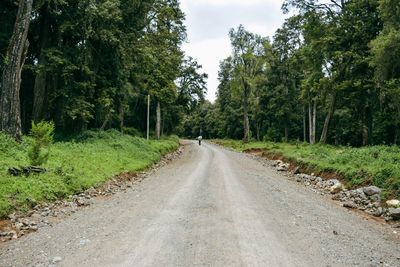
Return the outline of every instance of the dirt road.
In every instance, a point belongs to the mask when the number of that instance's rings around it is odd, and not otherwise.
[[[394,229],[374,221],[368,220],[341,207],[327,197],[319,195],[270,169],[260,162],[245,155],[225,150],[209,144],[199,145],[192,143],[186,147],[181,158],[162,168],[130,191],[118,194],[107,200],[97,199],[93,205],[78,212],[52,227],[44,228],[24,238],[0,246],[0,266],[218,266],[400,266],[400,246],[398,234],[393,233]]]

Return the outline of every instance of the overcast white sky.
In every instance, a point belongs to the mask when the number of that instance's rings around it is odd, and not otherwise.
[[[218,84],[217,78],[219,67],[219,62],[230,55],[231,51],[230,43],[228,35],[230,29],[243,24],[247,30],[264,36],[268,36],[272,37],[277,29],[283,24],[285,17],[280,8],[284,0],[181,0],[181,6],[186,15],[186,21],[188,37],[188,43],[185,43],[183,47],[187,55],[191,56],[196,59],[203,67],[203,71],[209,75],[208,84],[208,94],[207,98],[211,101],[215,100],[215,95]]]

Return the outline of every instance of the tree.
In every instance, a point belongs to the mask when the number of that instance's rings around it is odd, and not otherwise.
[[[371,64],[374,68],[375,72],[375,79],[379,89],[380,101],[383,108],[383,112],[389,120],[389,131],[392,131],[391,143],[398,143],[400,131],[400,19],[399,15],[400,11],[400,4],[398,1],[388,0],[381,0],[379,3],[379,12],[384,24],[383,30],[376,39],[372,41],[370,45],[372,55],[371,60]]]
[[[21,129],[20,102],[20,96],[21,74],[23,65],[24,65],[29,45],[27,38],[32,8],[32,0],[20,0],[13,33],[9,45],[5,59],[5,61],[0,88],[0,131],[3,131],[13,136],[17,139],[21,139],[22,132]]]
[[[206,85],[206,81],[209,76],[205,73],[200,73],[202,66],[197,63],[197,61],[190,57],[186,58],[181,65],[180,73],[177,80],[178,88],[177,104],[183,107],[188,114],[190,111],[195,109],[198,104],[204,102],[207,89]]]
[[[289,7],[294,7],[300,10],[300,14],[304,19],[303,27],[305,39],[304,44],[306,53],[308,46],[310,52],[308,57],[311,61],[319,58],[315,65],[317,73],[323,73],[323,77],[314,76],[314,81],[310,80],[313,75],[307,73],[306,77],[309,81],[308,86],[315,85],[319,96],[319,103],[324,102],[322,108],[326,113],[321,135],[320,142],[325,143],[328,138],[328,130],[335,113],[338,104],[346,104],[337,102],[339,94],[352,95],[359,100],[357,105],[350,108],[359,108],[354,114],[362,114],[358,119],[361,125],[360,130],[354,130],[362,135],[362,144],[369,144],[372,134],[372,111],[370,99],[375,96],[372,88],[371,71],[366,64],[368,56],[368,44],[380,29],[380,24],[376,13],[377,1],[362,1],[358,0],[348,1],[344,0],[340,1],[333,0],[326,2],[314,0],[305,0],[297,1],[287,0],[283,7],[287,11]],[[315,123],[313,111],[315,105],[310,105],[311,122]],[[309,132],[316,132],[312,124]],[[318,51],[314,56],[312,51]],[[311,138],[317,138],[312,133]]]
[[[268,114],[270,117],[276,117],[276,124],[283,125],[283,139],[288,142],[289,136],[289,132],[298,110],[298,97],[300,86],[300,81],[299,77],[301,73],[298,68],[299,66],[298,50],[301,45],[301,31],[300,27],[301,23],[301,17],[295,16],[285,21],[284,25],[276,31],[272,48],[273,57],[269,61],[271,65],[271,70],[266,73],[268,80],[266,87],[266,105],[269,105],[269,109],[272,109],[275,114]]]
[[[156,121],[155,134],[158,140],[161,135],[161,111],[162,105],[170,105],[175,102],[177,95],[177,87],[174,81],[179,77],[180,66],[183,60],[183,53],[180,48],[180,46],[186,37],[185,27],[183,23],[184,17],[184,13],[180,10],[179,1],[175,0],[156,0],[154,6],[149,15],[150,21],[146,29],[146,34],[142,41],[140,53],[143,58],[143,63],[144,71],[143,75],[147,82],[147,86],[149,93],[156,102]]]
[[[328,143],[352,145],[366,145],[372,143],[397,142],[398,98],[398,80],[386,74],[397,73],[397,37],[392,33],[398,23],[398,3],[389,0],[381,1],[378,15],[378,0],[331,0],[327,1],[309,0],[286,0],[283,6],[285,12],[293,8],[299,12],[288,19],[276,33],[273,39],[271,56],[261,58],[264,65],[256,79],[248,79],[251,86],[244,87],[240,77],[246,77],[243,65],[235,56],[221,65],[221,76],[217,102],[212,108],[218,107],[219,115],[214,117],[223,119],[220,135],[232,138],[235,134],[230,127],[240,127],[236,114],[246,113],[244,107],[248,106],[249,128],[256,133],[259,140],[264,134],[265,140],[309,139],[310,143]],[[248,105],[244,105],[246,98],[242,91],[248,92]],[[383,37],[377,39],[369,46],[379,33]]]
[[[242,100],[240,95],[235,94],[234,89],[235,84],[234,67],[234,63],[231,56],[220,62],[220,69],[218,75],[219,84],[218,87],[216,105],[216,109],[221,116],[215,116],[216,120],[219,119],[219,126],[217,135],[222,137],[226,137],[238,139],[243,138],[243,119],[241,112]]]
[[[266,40],[261,37],[261,36],[250,33],[244,29],[243,25],[240,25],[237,30],[231,29],[229,33],[233,50],[232,59],[234,63],[235,80],[240,94],[243,100],[242,104],[243,112],[243,141],[248,142],[250,138],[249,106],[249,101],[251,94],[257,75],[261,74],[263,67],[263,63],[262,58],[264,54],[264,44]]]
[[[56,126],[56,131],[65,134],[76,134],[88,129],[99,129],[118,128],[122,131],[126,128],[135,128],[139,131],[144,131],[146,127],[146,108],[145,97],[150,93],[153,100],[151,108],[158,112],[151,112],[151,123],[155,123],[158,137],[164,131],[171,134],[185,114],[191,113],[204,99],[205,76],[198,71],[199,67],[195,60],[189,58],[185,62],[181,46],[186,36],[183,13],[178,0],[106,0],[102,1],[88,0],[37,0],[33,4],[28,35],[30,46],[21,76],[20,101],[13,102],[21,105],[21,126],[23,132],[28,133],[31,127],[31,121],[52,120]],[[7,62],[6,48],[9,44],[12,34],[12,24],[19,10],[12,0],[4,0],[0,6],[0,69],[2,73],[5,66],[2,62]]]
[[[30,133],[32,140],[30,145],[28,149],[28,156],[30,160],[31,165],[35,166],[39,166],[47,162],[49,155],[50,146],[53,141],[54,131],[54,124],[51,122],[45,122],[43,121],[36,124],[36,123],[32,122],[32,127]]]
[[[40,15],[40,23],[39,21],[40,29],[40,39],[39,46],[40,44],[38,63],[37,74],[35,78],[34,91],[34,95],[32,117],[33,121],[38,122],[45,119],[45,111],[46,105],[48,101],[48,93],[46,93],[46,89],[49,90],[49,86],[47,82],[48,76],[48,72],[46,69],[47,62],[46,51],[51,45],[51,37],[52,33],[50,19],[51,21],[51,14],[50,1],[46,1],[42,6],[39,11]]]

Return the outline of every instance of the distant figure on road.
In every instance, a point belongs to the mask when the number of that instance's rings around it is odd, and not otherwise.
[[[199,144],[199,146],[201,146],[202,136],[198,136],[198,139],[197,137]]]

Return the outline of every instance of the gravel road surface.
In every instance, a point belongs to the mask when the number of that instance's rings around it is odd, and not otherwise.
[[[327,196],[322,196],[271,169],[260,161],[243,154],[234,152],[206,143],[200,147],[190,141],[180,158],[161,168],[134,188],[106,199],[96,199],[92,205],[79,211],[51,227],[42,228],[37,232],[17,240],[0,245],[0,266],[288,266],[400,266],[400,245],[399,234],[394,233],[395,229],[341,207]]]

